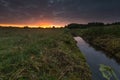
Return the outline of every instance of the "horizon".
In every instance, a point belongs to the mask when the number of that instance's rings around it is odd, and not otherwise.
[[[73,24],[71,23],[67,23],[63,25],[55,25],[50,23],[48,24],[41,23],[43,24],[36,25],[24,24],[0,24],[0,26],[6,27],[4,26],[9,27],[18,27],[22,28],[28,26],[26,27],[35,28],[39,28],[37,27],[44,28],[50,28],[54,27],[59,28],[64,27],[69,24]],[[80,24],[87,25],[89,23],[102,23],[107,24],[120,23],[120,21],[108,22],[98,22],[96,21],[94,22],[82,23],[80,23],[72,22],[76,24]]]
[[[0,26],[5,27],[5,26],[8,27],[18,27],[22,28],[28,26],[26,27],[35,28],[39,27],[42,28],[50,28],[54,27],[58,28],[63,27],[65,26],[55,25],[40,25],[42,26],[38,25],[22,25],[10,24],[0,24]]]
[[[6,25],[7,24],[3,25],[5,24],[0,24],[0,27],[10,27],[23,28],[27,27],[30,28],[64,28],[64,27],[69,25],[72,24],[77,24],[85,26],[90,24],[88,23],[92,24],[90,23],[94,24],[98,23],[96,24],[99,25],[99,23],[105,25],[103,26],[108,25],[114,25],[118,24],[119,26],[120,22],[116,21],[116,22],[107,23],[101,22],[90,22],[82,24],[83,23],[70,23],[66,24],[63,26],[57,26],[53,25],[45,26],[44,24],[44,26],[30,25],[16,25],[12,24],[14,25],[10,24]]]

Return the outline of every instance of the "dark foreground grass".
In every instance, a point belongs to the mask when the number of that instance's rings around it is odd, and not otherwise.
[[[67,30],[61,29],[25,29],[7,28],[0,28],[0,80],[91,80],[91,74],[85,60],[84,56],[80,53],[78,47],[77,49],[76,44],[72,37]]]
[[[116,25],[114,26],[113,24],[113,26],[95,27],[84,29],[70,30],[73,32],[71,33],[76,33],[76,34],[81,36],[82,37],[87,41],[93,45],[106,51],[108,52],[106,53],[109,57],[114,58],[120,63],[120,25]]]

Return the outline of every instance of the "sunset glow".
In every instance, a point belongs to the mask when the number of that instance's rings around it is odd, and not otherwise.
[[[22,27],[20,28],[27,26],[33,28],[41,27],[42,28],[52,28],[53,26],[57,28],[62,27],[64,27],[64,25],[59,24],[61,25],[57,24],[46,23],[43,23],[39,24],[30,24],[32,25],[28,24],[0,24],[0,26],[11,27]]]

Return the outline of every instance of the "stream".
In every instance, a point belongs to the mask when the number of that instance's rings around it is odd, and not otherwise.
[[[105,56],[105,52],[98,50],[97,50],[85,41],[80,37],[74,37],[74,38],[77,42],[77,46],[78,46],[80,50],[83,54],[85,57],[90,68],[92,72],[92,80],[106,80],[102,75],[100,71],[99,72],[100,64],[103,64],[109,66],[113,68],[119,80],[120,80],[120,64],[117,63],[114,59],[110,59],[109,56],[108,58],[106,54]],[[115,79],[110,79],[113,80]]]

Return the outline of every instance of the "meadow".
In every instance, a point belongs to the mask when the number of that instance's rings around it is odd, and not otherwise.
[[[84,57],[77,47],[75,42],[68,29],[29,29],[9,28],[0,28],[0,80],[91,80],[91,73]]]
[[[106,51],[106,55],[107,55],[111,58],[117,59],[115,60],[120,63],[120,25],[111,25],[109,26],[95,26],[82,29],[75,29],[71,30],[71,32],[73,35],[77,35],[78,37],[78,35],[84,38],[87,42],[96,47],[96,49],[101,49],[105,51]]]

